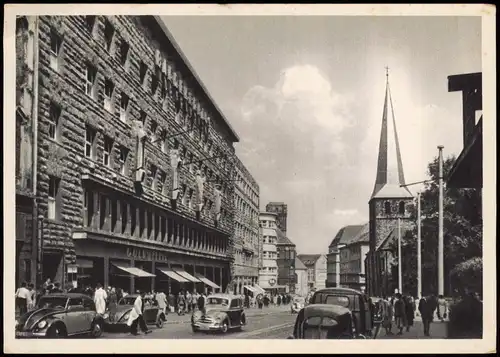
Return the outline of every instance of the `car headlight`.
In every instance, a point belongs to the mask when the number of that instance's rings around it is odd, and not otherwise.
[[[37,326],[39,329],[43,329],[47,324],[48,323],[44,320],[45,321],[40,321]]]
[[[222,320],[223,319],[219,316],[215,318],[215,322],[220,323]]]
[[[123,314],[122,320],[128,320],[129,316],[130,316],[130,312],[127,312],[124,316]]]

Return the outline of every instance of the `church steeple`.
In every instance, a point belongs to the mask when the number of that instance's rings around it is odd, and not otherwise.
[[[401,156],[392,100],[389,83],[389,68],[386,66],[386,87],[383,111],[382,122],[376,179],[374,189],[371,198],[410,198],[413,196],[406,187],[399,186],[404,185],[405,181],[402,160]]]

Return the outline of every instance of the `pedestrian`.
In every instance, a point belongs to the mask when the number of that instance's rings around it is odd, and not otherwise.
[[[171,314],[175,312],[176,300],[174,295],[170,290],[168,297],[168,302]]]
[[[43,286],[44,290],[50,290],[49,288],[52,284],[51,278],[49,276],[44,283]]]
[[[392,304],[388,301],[386,296],[383,296],[379,303],[380,305],[380,310],[382,317],[382,326],[386,331],[386,335],[392,335],[392,329],[393,309]]]
[[[16,299],[16,303],[19,313],[20,316],[24,315],[27,311],[28,307],[31,303],[31,294],[29,290],[27,288],[27,284],[26,282],[22,282],[21,287],[16,291],[15,295]]]
[[[420,313],[421,316],[424,329],[424,335],[426,336],[430,336],[430,324],[433,320],[433,315],[434,311],[431,298],[427,297],[421,297],[419,301],[419,304],[418,309]]]
[[[406,310],[403,298],[401,293],[397,293],[395,297],[394,304],[394,314],[396,327],[399,329],[398,335],[402,335],[403,334],[403,330],[406,325],[405,316],[406,318]]]
[[[177,311],[179,316],[182,315],[184,315],[185,311],[185,308],[186,298],[183,292],[182,291],[178,294],[177,303]]]
[[[277,295],[276,299],[276,303],[278,307],[281,305],[281,296],[279,295]]]
[[[200,294],[195,290],[193,294],[192,305],[192,310],[195,311],[197,307],[197,302]]]
[[[206,297],[203,291],[199,296],[197,302],[197,306],[199,311],[201,311],[204,316],[205,314]]]
[[[258,294],[256,299],[257,299],[258,308],[261,309],[262,309],[263,305],[263,303],[262,294]]]
[[[448,304],[446,300],[443,295],[439,295],[438,297],[437,306],[437,315],[438,319],[442,322],[444,322],[445,319],[447,319],[448,313]]]
[[[138,335],[138,325],[143,332],[143,333],[148,334],[152,332],[148,328],[143,316],[145,305],[143,302],[145,296],[145,292],[140,292],[134,302],[134,306],[130,312],[128,320],[127,325],[131,327],[131,334],[135,336]]]
[[[118,296],[115,288],[113,287],[112,287],[108,296],[108,302],[109,318],[110,322],[114,322],[115,318],[118,300]]]
[[[250,297],[247,293],[247,295],[245,295],[245,307],[248,308],[250,307]]]
[[[186,293],[186,304],[187,312],[189,313],[191,312],[192,304],[192,295],[188,290]]]
[[[406,331],[408,332],[410,331],[410,327],[413,326],[414,322],[415,312],[415,304],[411,295],[407,295],[405,299],[405,309],[407,326]]]
[[[56,294],[63,293],[63,291],[62,290],[59,282],[55,282],[57,283],[54,283],[52,289],[50,291],[51,294]]]
[[[34,310],[36,305],[37,299],[37,292],[35,288],[33,283],[31,283],[28,285],[28,289],[30,293],[30,302],[27,307],[28,311],[30,311]]]
[[[96,312],[101,315],[103,315],[104,314],[106,310],[106,306],[107,294],[100,283],[97,283],[96,288],[97,286],[97,288],[94,294],[94,301],[96,308]]]
[[[157,303],[159,310],[159,312],[163,312],[166,316],[167,314],[167,310],[166,312],[167,304],[167,299],[166,294],[162,291],[161,291],[156,294],[155,299]]]

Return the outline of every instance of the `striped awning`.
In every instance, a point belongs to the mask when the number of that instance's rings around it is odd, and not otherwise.
[[[258,293],[258,289],[257,291],[254,287],[248,285],[244,285],[246,286],[242,286],[251,292],[254,293]]]
[[[267,292],[257,284],[256,283],[253,287],[258,293],[262,293],[263,294]]]
[[[178,282],[182,283],[191,282],[169,268],[157,268],[158,270],[170,278]]]
[[[115,264],[112,264],[119,269],[128,273],[136,277],[155,277],[155,275],[145,271],[136,267],[123,266]]]
[[[209,286],[216,289],[220,289],[220,286],[219,286],[215,283],[211,281],[205,277],[200,274],[196,274],[196,277],[204,283]]]
[[[187,272],[181,269],[173,269],[174,272],[191,282],[197,283],[202,281],[198,279]]]

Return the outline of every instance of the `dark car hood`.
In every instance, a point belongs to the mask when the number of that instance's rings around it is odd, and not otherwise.
[[[43,318],[47,317],[64,312],[64,309],[48,308],[41,308],[27,313],[23,315],[18,319],[19,323],[18,324],[18,328],[31,328],[32,326]]]
[[[211,307],[213,308],[207,307],[206,310],[205,316],[215,317],[222,314],[224,314],[228,311],[226,309],[219,307]]]

